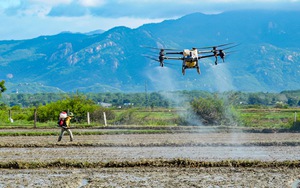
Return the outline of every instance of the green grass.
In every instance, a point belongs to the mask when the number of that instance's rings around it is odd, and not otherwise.
[[[266,108],[264,109],[239,109],[239,112],[241,120],[242,121],[244,126],[248,127],[267,128],[291,128],[292,124],[291,122],[294,120],[294,115],[295,111],[300,117],[300,108],[286,109]]]
[[[283,109],[262,107],[258,108],[251,108],[245,107],[236,109],[239,118],[238,121],[238,126],[242,127],[253,128],[265,128],[286,129],[290,129],[293,125],[294,117],[294,113],[297,112],[298,118],[298,123],[300,118],[300,108],[293,108]],[[128,125],[151,126],[157,127],[162,126],[175,126],[182,125],[183,118],[179,114],[179,109],[167,109],[161,108],[153,110],[148,108],[132,108],[127,109],[113,110],[116,115],[115,119],[108,120],[108,124],[117,126]],[[25,120],[16,120],[12,123],[5,121],[0,121],[0,129],[11,128],[29,128],[29,129],[34,127],[34,122]],[[82,128],[99,127],[103,126],[103,123],[91,122],[90,126],[85,122],[76,123],[72,121],[72,125],[77,128]],[[37,122],[36,124],[36,128],[57,128],[55,120],[43,123]],[[180,113],[184,112],[181,108]]]
[[[159,119],[169,119],[174,117],[174,116],[178,117],[178,115],[176,109],[155,109],[155,110],[140,108],[142,109],[135,108],[137,109],[120,110],[114,110],[114,111],[118,117],[119,116],[125,112],[127,112],[129,110],[133,113],[137,115],[137,117],[142,118],[146,117],[150,118]]]
[[[117,117],[113,120],[108,121],[112,124],[118,123],[123,124],[147,125],[159,126],[166,125],[176,125],[180,117],[176,111],[177,110],[171,109],[156,109],[154,110],[142,108],[141,109],[137,108],[134,108],[130,109],[114,110],[116,116]]]

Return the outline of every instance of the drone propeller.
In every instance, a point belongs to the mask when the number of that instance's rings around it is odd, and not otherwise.
[[[142,46],[140,47],[158,50],[160,50],[158,56],[154,55],[153,56],[145,55],[144,56],[150,59],[160,63],[160,66],[163,68],[164,64],[168,64],[170,63],[165,63],[164,60],[181,60],[184,62],[182,63],[190,62],[191,58],[184,55],[185,50],[181,50],[164,48]],[[223,61],[224,63],[225,59],[225,50],[233,48],[241,44],[231,43],[225,43],[227,44],[222,44],[214,46],[211,46],[199,48],[193,48],[190,52],[191,54],[195,50],[199,50],[196,58],[196,60],[198,60],[204,58],[215,57],[215,65],[219,64],[218,63],[218,55]],[[169,54],[180,54],[184,56],[175,56],[171,57],[167,56]],[[231,53],[236,51],[234,51],[226,52],[227,54]],[[225,48],[220,48],[220,47],[224,47]],[[194,61],[194,60],[195,59],[191,60]],[[198,49],[203,49],[201,50]],[[205,54],[208,53],[210,54]],[[204,55],[199,55],[202,54]]]
[[[196,49],[203,49],[216,48],[229,45],[233,44],[235,43],[225,43],[227,44],[223,44],[214,46],[210,46],[198,48]]]
[[[236,45],[231,46],[221,49],[217,49],[215,46],[212,51],[212,52],[214,55],[216,59],[215,62],[216,66],[217,64],[217,56],[221,56],[220,57],[223,61],[224,63],[225,61],[225,54],[224,50],[230,49],[239,45],[241,44],[236,44]],[[222,45],[223,46],[230,45],[228,44],[233,44],[235,43],[230,43]]]
[[[240,45],[241,44],[237,44],[226,48],[224,48],[220,50],[226,50]]]
[[[148,55],[142,55],[152,60],[159,62],[161,67],[165,66],[164,65],[164,59],[165,59],[163,54],[160,54],[158,59]]]
[[[160,63],[160,67],[161,65],[163,68],[164,64],[165,64],[173,66],[175,66],[175,65],[171,63],[165,62],[164,61],[162,62],[158,59],[154,57],[147,55],[143,55],[143,56],[152,60]]]
[[[148,55],[141,55],[152,60],[159,62],[159,59],[153,57]]]
[[[217,50],[220,52],[216,55],[219,56],[220,56],[220,57],[223,61],[224,63],[225,61],[225,52],[223,50],[225,49],[221,50]],[[226,52],[226,55],[236,52],[236,50],[232,51],[230,51]],[[217,64],[217,57],[215,63]],[[228,47],[227,49],[229,49]]]
[[[178,49],[168,48],[164,48],[152,47],[140,45],[142,46],[139,47],[152,49],[159,50],[175,51],[178,51]]]

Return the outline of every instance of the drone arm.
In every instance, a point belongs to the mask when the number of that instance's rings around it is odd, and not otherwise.
[[[166,52],[166,54],[181,54],[182,56],[183,52]]]
[[[197,58],[199,59],[212,57],[215,57],[215,55],[213,54],[210,55],[200,56]],[[217,55],[218,57],[218,54]]]
[[[207,51],[198,51],[198,54],[208,53],[212,53],[214,51],[210,50],[205,50]]]
[[[202,56],[199,56],[198,59],[207,58],[211,57],[215,57],[215,65],[219,64],[218,63],[218,58],[217,57],[221,55],[216,53],[214,54]]]
[[[185,58],[181,57],[166,57],[165,55],[164,59],[175,60],[183,60]]]

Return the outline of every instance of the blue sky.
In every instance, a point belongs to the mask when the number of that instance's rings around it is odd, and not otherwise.
[[[190,13],[199,12],[210,14],[214,14],[232,10],[259,9],[288,10],[300,10],[300,0],[177,0],[86,0],[0,0],[0,21],[1,25],[0,34],[0,40],[23,39],[28,39],[37,37],[43,35],[51,35],[59,33],[63,31],[80,32],[87,32],[100,29],[107,30],[116,26],[126,26],[131,28],[135,28],[147,23],[153,23],[160,22],[166,19],[174,19]]]

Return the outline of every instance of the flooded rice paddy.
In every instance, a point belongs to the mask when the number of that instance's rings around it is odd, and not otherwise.
[[[64,136],[62,142],[57,142],[57,136],[0,136],[0,160],[2,165],[0,183],[0,187],[136,187],[299,187],[300,173],[300,133],[255,133],[233,132],[210,132],[178,133],[174,132],[169,134],[129,134],[107,135],[75,135],[74,142],[69,142],[68,134]],[[259,161],[259,165],[254,162]]]

